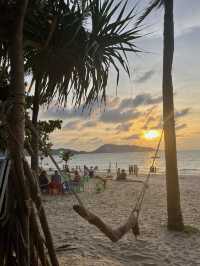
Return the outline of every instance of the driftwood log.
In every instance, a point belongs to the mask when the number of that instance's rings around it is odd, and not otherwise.
[[[83,218],[91,224],[95,226],[105,235],[113,242],[116,242],[122,238],[126,233],[132,229],[132,231],[136,237],[139,235],[139,230],[136,213],[135,212],[131,212],[126,222],[122,225],[115,229],[113,229],[103,221],[97,216],[91,212],[87,210],[81,206],[77,205],[74,205],[73,208],[75,212],[76,212]]]

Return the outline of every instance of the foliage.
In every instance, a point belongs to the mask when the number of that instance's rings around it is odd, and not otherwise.
[[[50,135],[53,131],[57,129],[61,129],[62,121],[63,120],[50,120],[46,121],[39,121],[38,124],[38,128],[41,141],[43,144],[41,145],[40,143],[40,150],[44,150],[43,149],[44,146],[50,148],[51,148],[52,144],[49,139]],[[31,143],[31,133],[29,129],[27,127],[26,129],[26,141],[28,141],[28,143]]]
[[[50,145],[51,147],[51,143],[49,142],[49,138],[50,132],[51,134],[54,130],[59,129],[61,129],[62,121],[63,120],[49,120],[47,121],[39,121],[38,126],[40,134],[40,136],[42,143],[44,143],[45,146],[49,146]],[[40,148],[42,148],[41,146]]]
[[[40,100],[39,104],[50,103],[56,96],[60,104],[66,103],[71,91],[73,96],[73,102],[76,106],[81,104],[83,100],[86,107],[95,101],[106,100],[106,88],[110,67],[114,68],[117,74],[116,82],[119,82],[120,64],[128,75],[130,75],[128,66],[127,53],[132,52],[139,52],[135,44],[135,40],[140,37],[139,30],[134,24],[129,27],[129,24],[134,22],[135,16],[134,14],[135,10],[134,6],[127,14],[126,2],[120,2],[116,4],[114,0],[104,0],[66,1],[30,0],[28,6],[25,22],[24,33],[24,47],[25,67],[26,73],[33,77],[32,84],[39,85]],[[9,68],[8,49],[9,35],[4,35],[1,30],[6,28],[4,24],[14,20],[15,5],[15,1],[4,1],[1,7],[3,8],[5,16],[1,17],[2,23],[0,25],[0,66],[9,73],[10,67]],[[26,108],[32,108],[33,96],[27,96]],[[89,21],[91,21],[91,28],[87,27]]]
[[[141,24],[150,13],[151,15],[151,12],[155,9],[157,9],[161,7],[165,4],[165,0],[151,0],[147,8],[145,8],[144,12],[142,14],[139,18],[137,22],[137,25]]]
[[[69,151],[64,151],[62,154],[62,160],[65,161],[66,165],[68,162],[74,154],[73,155],[72,151],[68,150]]]
[[[138,28],[134,25],[130,27],[128,25],[133,21],[135,8],[131,10],[125,16],[127,2],[115,4],[115,0],[89,0],[80,8],[78,1],[72,1],[72,3],[61,1],[54,2],[50,1],[38,1],[34,6],[34,13],[32,8],[28,9],[25,26],[25,46],[26,68],[27,73],[32,73],[34,80],[39,80],[42,96],[50,102],[54,97],[58,97],[59,103],[66,103],[71,91],[73,95],[73,101],[75,105],[80,105],[83,99],[86,107],[91,103],[100,99],[105,100],[106,96],[106,89],[109,71],[111,66],[117,71],[117,85],[119,80],[119,65],[121,65],[129,76],[129,71],[127,57],[127,52],[138,52],[135,45],[135,40],[140,37]],[[88,18],[91,19],[92,26],[91,30],[87,29]]]

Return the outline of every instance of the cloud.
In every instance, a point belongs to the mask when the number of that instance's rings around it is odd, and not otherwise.
[[[132,135],[131,135],[127,137],[124,138],[124,140],[138,140],[140,138],[139,135],[140,134],[134,134]]]
[[[190,108],[185,108],[180,111],[176,111],[175,114],[175,118],[179,118],[184,116],[188,114],[190,110]]]
[[[134,99],[130,98],[126,98],[122,100],[118,108],[121,110],[128,108],[134,108],[145,105],[149,105],[158,104],[162,102],[162,98],[161,96],[157,97],[153,97],[149,94],[147,93],[143,93],[145,94],[140,94],[135,97]]]
[[[53,106],[49,108],[44,112],[41,115],[42,118],[57,118],[64,119],[80,117],[81,118],[89,117],[90,115],[90,113],[88,109],[83,110],[83,108],[81,107],[76,109],[72,108],[62,108],[57,106]]]
[[[56,105],[55,103],[52,105],[46,110],[41,111],[40,116],[40,117],[44,119],[53,118],[59,118],[64,120],[66,119],[75,118],[79,118],[83,119],[90,118],[93,114],[97,113],[101,110],[106,108],[111,109],[115,108],[119,105],[120,101],[120,97],[107,97],[106,105],[99,100],[94,103],[90,106],[86,108],[86,106],[84,109],[84,104],[82,104],[78,107],[77,108],[73,107],[69,108]]]
[[[94,127],[98,124],[97,123],[96,121],[89,121],[85,122],[82,126],[82,128],[89,128]]]
[[[71,143],[79,141],[79,138],[77,137],[78,138],[74,138],[70,139],[69,143]]]
[[[111,99],[107,101],[107,107],[110,108],[115,108],[119,105],[120,101],[120,97],[113,97],[115,98],[111,98]]]
[[[150,129],[162,129],[163,125],[163,117],[161,116],[155,116],[157,115],[153,116],[151,115],[147,120],[144,125],[143,128],[143,129],[147,129],[150,123],[153,122],[158,121],[156,125],[149,128]],[[175,119],[178,120],[178,119],[183,117],[187,115],[189,113],[190,109],[191,108],[185,108],[183,109],[175,112]],[[178,126],[176,128],[178,131],[180,126],[180,129],[187,126],[186,124],[182,124]]]
[[[66,125],[62,128],[70,130],[74,130],[78,129],[80,124],[80,120],[73,120],[75,121],[71,121],[66,124],[64,124]]]
[[[66,108],[55,105],[55,103],[46,110],[41,113],[40,116],[43,118],[58,118],[58,117],[62,119],[76,118],[80,118],[83,119],[88,118],[95,112],[100,109],[100,107],[104,104],[102,104],[98,101],[94,103],[90,106],[88,108],[84,107],[84,104],[82,104],[78,107],[77,108],[73,107],[69,108],[65,107]]]
[[[108,100],[107,106],[107,110],[103,113],[99,113],[99,103],[95,103],[92,107],[92,111],[91,113],[91,109],[83,109],[83,104],[78,108],[63,108],[56,106],[52,106],[47,110],[41,113],[40,117],[43,119],[47,119],[51,118],[52,119],[59,118],[64,120],[73,118],[86,119],[90,118],[92,113],[94,116],[99,115],[99,120],[106,123],[111,122],[122,122],[130,120],[138,117],[138,112],[132,109],[140,106],[156,104],[160,103],[163,99],[160,97],[153,97],[149,94],[140,94],[133,98],[126,98],[121,100],[121,103],[119,97],[115,97]],[[95,126],[95,122],[88,121],[82,126],[89,127]],[[71,124],[65,126],[71,127]]]
[[[135,80],[135,82],[139,83],[143,83],[149,80],[150,78],[151,80],[151,78],[155,73],[155,71],[153,70],[149,70],[151,71],[147,71],[142,74],[144,75],[142,75]]]
[[[100,121],[106,123],[117,123],[126,122],[134,119],[139,117],[141,114],[141,112],[138,112],[133,110],[129,110],[125,112],[122,112],[118,109],[112,109],[110,110],[105,112],[100,115],[99,120]]]
[[[187,124],[185,123],[179,125],[177,125],[176,128],[177,131],[183,129],[187,127]]]
[[[119,125],[115,128],[118,132],[116,133],[120,133],[125,131],[126,132],[127,130],[128,132],[131,127],[132,127],[133,123],[123,123]]]
[[[103,143],[102,139],[101,139],[97,137],[93,138],[92,138],[88,140],[89,143],[98,145],[102,143]]]
[[[148,129],[150,123],[155,122],[157,119],[157,117],[151,116],[149,116],[145,122],[143,127],[141,128],[145,130]]]

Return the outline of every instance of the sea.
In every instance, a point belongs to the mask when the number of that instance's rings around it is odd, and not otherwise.
[[[124,169],[128,172],[129,165],[137,165],[139,169],[139,173],[144,174],[148,172],[153,160],[154,152],[129,152],[125,153],[98,153],[78,154],[73,156],[70,160],[68,164],[71,169],[77,167],[83,170],[84,164],[88,167],[98,167],[98,171],[106,172],[109,168],[113,172],[115,172],[117,168]],[[178,151],[177,154],[179,175],[200,175],[200,150],[195,150],[189,151]],[[155,161],[155,165],[158,173],[163,174],[165,171],[165,159],[164,152],[160,151]],[[41,157],[40,162],[41,167],[47,170],[54,170],[55,168],[53,164],[50,159],[45,157]],[[53,156],[62,170],[64,163],[61,157],[57,156]]]

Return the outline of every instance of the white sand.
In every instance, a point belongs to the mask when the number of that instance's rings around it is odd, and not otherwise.
[[[112,265],[117,266],[150,266],[154,265],[163,266],[167,265],[186,266],[195,266],[200,265],[200,233],[195,233],[191,234],[170,232],[166,230],[166,203],[165,178],[161,176],[155,176],[151,178],[149,188],[146,194],[140,218],[140,228],[141,234],[136,241],[131,232],[126,235],[117,243],[113,243],[108,239],[94,226],[90,225],[73,211],[72,206],[76,202],[72,196],[48,196],[44,197],[44,202],[55,243],[57,248],[67,244],[66,248],[58,249],[58,254],[61,265],[80,266],[108,266]],[[115,227],[122,223],[128,216],[130,211],[141,188],[141,183],[125,183],[113,181],[109,181],[107,190],[101,193],[89,192],[85,192],[79,194],[88,206],[90,210],[104,218],[107,223]],[[200,177],[187,177],[180,178],[182,208],[185,224],[193,226],[200,230]],[[89,186],[93,187],[95,181]]]

